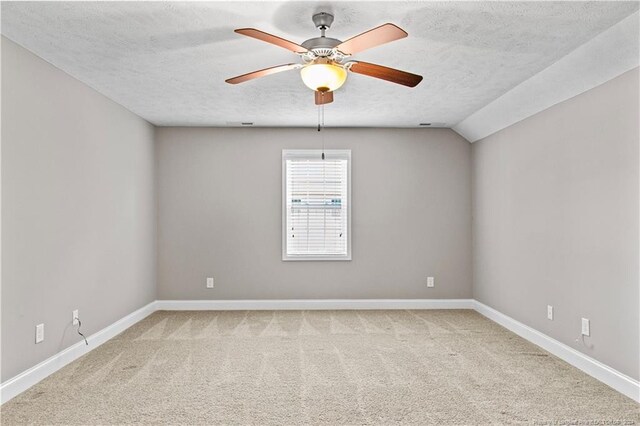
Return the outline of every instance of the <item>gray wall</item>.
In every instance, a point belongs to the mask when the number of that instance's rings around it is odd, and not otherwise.
[[[638,274],[639,192],[638,68],[598,87],[557,105],[473,144],[474,294],[476,299],[634,378],[639,379],[639,278]],[[579,341],[581,316],[591,319],[591,337],[585,340],[588,347]],[[555,306],[555,320],[546,320],[546,304]]]
[[[153,126],[78,81],[8,40],[2,38],[2,366],[2,382],[80,340],[71,327],[72,309],[79,309],[85,335],[90,335],[155,299],[155,215]],[[45,342],[35,345],[35,326],[45,322]]]
[[[159,209],[158,262],[158,299],[414,298],[467,298],[471,296],[471,243],[470,144],[450,129],[325,129],[326,148],[352,149],[352,216],[353,260],[348,262],[282,262],[281,257],[281,152],[283,148],[320,148],[320,136],[315,129],[250,129],[160,128],[156,131]],[[205,289],[205,278],[212,275],[216,281],[215,290]],[[436,288],[426,288],[426,276],[436,276]]]

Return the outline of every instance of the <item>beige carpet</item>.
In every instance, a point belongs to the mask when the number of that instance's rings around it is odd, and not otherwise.
[[[640,405],[472,311],[297,311],[157,312],[1,407],[1,424],[242,424],[265,425],[329,424],[333,425],[442,424],[640,424]]]

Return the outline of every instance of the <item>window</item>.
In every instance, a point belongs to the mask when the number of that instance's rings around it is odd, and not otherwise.
[[[324,150],[326,159],[322,160],[322,150],[283,150],[282,156],[283,176],[283,260],[351,260],[350,217],[350,182],[351,150]]]

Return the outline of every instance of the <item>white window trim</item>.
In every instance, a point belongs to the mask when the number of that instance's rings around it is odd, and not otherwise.
[[[345,149],[339,149],[324,150],[325,159],[347,159],[347,165],[347,255],[287,255],[287,242],[286,231],[287,227],[286,218],[287,205],[286,194],[286,159],[291,158],[305,158],[316,159],[321,158],[323,150],[311,149],[282,149],[282,227],[281,231],[282,237],[282,261],[352,261],[352,253],[351,249],[352,245],[351,218],[352,205],[351,188],[351,150]]]

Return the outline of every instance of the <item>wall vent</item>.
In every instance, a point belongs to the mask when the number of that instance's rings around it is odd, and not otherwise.
[[[226,121],[226,125],[230,127],[241,127],[245,126],[245,127],[254,125],[254,122],[242,122]]]

